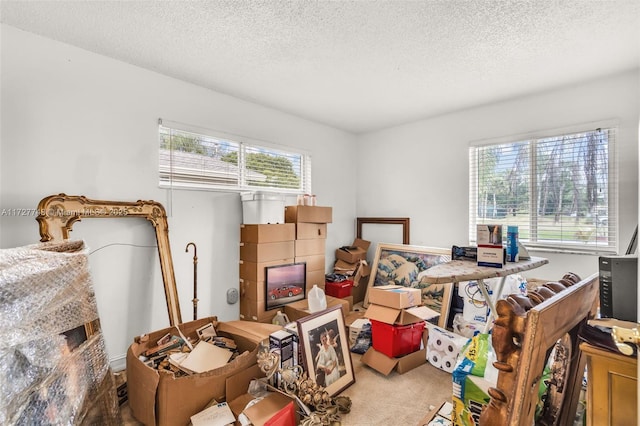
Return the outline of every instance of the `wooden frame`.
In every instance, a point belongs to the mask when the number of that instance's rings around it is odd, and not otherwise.
[[[554,294],[545,292],[551,296],[527,310],[531,303],[511,296],[505,300],[499,300],[496,305],[498,316],[495,322],[492,339],[497,361],[493,364],[499,371],[496,388],[489,388],[490,402],[481,414],[480,423],[494,425],[526,425],[533,424],[540,379],[551,350],[560,341],[565,352],[568,365],[564,366],[565,374],[554,382],[555,390],[549,397],[551,401],[550,409],[543,411],[543,417],[535,424],[556,425],[572,424],[574,418],[581,388],[586,357],[579,349],[578,331],[583,324],[595,317],[598,301],[598,273]],[[541,291],[535,290],[532,295],[540,297]]]
[[[330,396],[334,396],[355,382],[355,376],[349,348],[348,334],[346,329],[341,306],[335,306],[297,320],[297,327],[306,370],[310,378],[319,385],[324,387]],[[325,367],[321,364],[325,362],[332,372],[337,372],[331,383],[325,384],[325,376],[330,377],[328,372],[320,371]],[[326,335],[326,353],[320,351]]]
[[[440,313],[439,326],[445,326],[448,315],[452,289],[452,283],[429,283],[422,279],[423,272],[432,266],[449,261],[450,257],[450,250],[439,248],[394,244],[379,243],[376,249],[363,307],[368,307],[368,291],[372,286],[394,284],[422,289],[422,303]]]
[[[393,218],[371,217],[357,217],[357,238],[363,239],[363,225],[368,224],[377,224],[398,225],[402,225],[402,244],[410,244],[410,218]]]
[[[172,326],[182,323],[180,308],[168,234],[168,224],[165,208],[155,200],[130,202],[95,200],[89,199],[83,196],[72,196],[62,193],[43,198],[38,205],[38,215],[36,219],[39,224],[39,230],[42,242],[67,240],[71,231],[74,223],[84,218],[142,218],[150,221],[155,230],[157,244],[170,324]]]

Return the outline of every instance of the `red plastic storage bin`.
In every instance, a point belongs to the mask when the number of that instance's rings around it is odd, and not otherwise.
[[[344,298],[350,296],[352,291],[353,281],[351,280],[347,280],[340,282],[325,282],[325,293],[330,296],[338,298]]]
[[[421,340],[425,324],[424,322],[419,322],[407,325],[392,325],[382,322],[370,319],[371,325],[372,341],[372,345],[374,349],[390,357],[399,357],[419,350],[421,345]]]

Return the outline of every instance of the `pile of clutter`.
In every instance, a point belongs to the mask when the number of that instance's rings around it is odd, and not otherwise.
[[[149,367],[159,370],[171,370],[177,377],[206,372],[225,365],[233,360],[238,354],[237,345],[233,339],[217,335],[214,324],[211,322],[197,329],[198,340],[194,342],[191,338],[185,336],[176,328],[177,333],[182,334],[178,336],[171,333],[167,333],[155,342],[155,345],[145,350],[138,358]],[[138,344],[148,342],[150,336],[144,335],[135,339]]]

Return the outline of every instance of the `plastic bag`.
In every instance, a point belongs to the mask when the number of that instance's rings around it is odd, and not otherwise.
[[[463,349],[456,368],[457,370],[459,368],[475,376],[484,377],[490,346],[490,334],[478,333],[470,339]]]
[[[359,332],[354,344],[351,348],[351,352],[359,354],[363,354],[370,348],[372,344],[371,331],[371,323],[367,323],[362,325],[361,331]]]

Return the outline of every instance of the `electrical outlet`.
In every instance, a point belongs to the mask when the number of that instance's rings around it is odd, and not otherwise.
[[[233,304],[237,303],[238,299],[238,290],[234,288],[231,288],[227,290],[227,303],[229,304]]]

